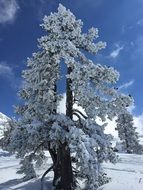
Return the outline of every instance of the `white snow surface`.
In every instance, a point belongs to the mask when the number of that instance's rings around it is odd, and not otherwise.
[[[118,163],[114,165],[110,163],[105,163],[104,166],[106,172],[107,172],[108,176],[112,178],[111,182],[99,188],[99,190],[125,190],[129,189],[134,190],[142,190],[143,188],[143,155],[127,154],[119,154],[119,159]],[[16,159],[14,155],[10,155],[10,154],[4,151],[0,150],[0,190],[39,190],[40,188],[40,177],[47,167],[48,168],[51,164],[51,160],[49,159],[47,166],[44,166],[43,169],[38,169],[38,177],[35,179],[30,180],[26,182],[21,181],[22,175],[18,174],[16,174],[17,169],[19,166],[19,160]],[[52,171],[46,179],[44,190],[50,190],[52,189],[51,184],[53,174]]]
[[[22,179],[23,175],[21,174],[17,174],[16,172],[20,166],[19,164],[19,160],[15,158],[15,155],[11,155],[7,152],[0,149],[0,190],[39,190],[40,188],[40,178],[47,168],[48,169],[51,165],[51,160],[49,157],[47,165],[42,168],[37,168],[37,172],[38,174],[36,179],[34,179],[24,182]],[[47,176],[46,181],[44,184],[44,189],[42,190],[50,190],[52,189],[51,185],[51,181],[53,177],[53,172],[49,173],[49,176]]]

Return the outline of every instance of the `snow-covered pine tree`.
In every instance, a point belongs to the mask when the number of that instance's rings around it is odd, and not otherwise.
[[[25,85],[20,92],[20,96],[26,103],[17,107],[16,110],[21,116],[16,125],[10,134],[10,140],[8,149],[17,153],[17,157],[22,158],[21,162],[22,166],[20,171],[24,173],[29,177],[34,177],[35,173],[32,161],[40,161],[41,165],[45,157],[44,151],[48,150],[52,158],[53,164],[44,175],[53,168],[54,173],[53,186],[57,189],[69,190],[76,189],[78,178],[86,184],[86,188],[90,190],[95,190],[101,185],[107,182],[107,178],[105,176],[101,166],[102,162],[107,161],[115,162],[116,157],[111,147],[111,136],[104,133],[105,125],[98,125],[96,121],[97,117],[104,121],[106,117],[111,119],[119,114],[126,112],[126,108],[131,104],[132,100],[130,97],[119,93],[113,86],[119,78],[119,73],[111,67],[96,64],[91,60],[87,58],[88,53],[96,55],[98,51],[105,47],[106,43],[94,41],[98,36],[98,30],[94,28],[89,29],[87,33],[82,33],[82,26],[83,24],[81,20],[76,20],[75,16],[68,10],[60,4],[57,12],[44,17],[44,22],[41,26],[48,33],[39,39],[39,51],[33,54],[32,58],[29,58],[27,63],[28,69],[23,72],[23,76],[25,80]],[[66,80],[66,114],[57,113],[57,108],[62,97],[57,90],[57,86],[61,76],[61,62],[65,64],[67,69]],[[74,108],[74,105],[81,107],[83,111]]]
[[[116,119],[117,125],[116,130],[118,130],[118,134],[123,146],[123,149],[128,153],[135,153],[139,154],[143,153],[143,149],[142,145],[139,144],[138,133],[136,131],[136,127],[134,127],[133,118],[133,117],[130,113],[126,112],[128,113],[124,113],[119,115],[117,121]]]

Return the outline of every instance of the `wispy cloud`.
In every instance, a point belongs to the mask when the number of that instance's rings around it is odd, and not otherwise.
[[[99,125],[101,125],[105,123],[107,124],[105,128],[105,132],[106,134],[110,134],[115,138],[113,139],[118,139],[118,133],[116,129],[115,131],[116,125],[116,120],[117,118],[116,117],[111,120],[107,118],[106,117],[106,121],[104,122],[101,121],[101,119],[97,118],[96,121]]]
[[[64,97],[62,99],[59,103],[59,105],[57,109],[58,113],[62,113],[65,114],[66,112],[66,94],[65,92],[62,96]]]
[[[115,139],[118,141],[119,139],[117,130],[115,130],[116,126],[117,125],[115,120],[117,119],[115,117],[113,120],[109,120],[109,119],[106,120],[107,124],[107,128],[106,126],[105,131],[107,134],[112,134],[112,135],[114,138]],[[137,116],[133,115],[133,124],[135,128],[136,126],[136,130],[138,133],[140,138],[141,135],[143,138],[143,112],[142,114]],[[143,141],[143,139],[141,139],[139,140]]]
[[[16,14],[19,8],[18,4],[16,0],[0,0],[0,24],[3,24],[9,22],[13,22],[16,16]]]
[[[58,113],[61,113],[66,114],[66,93],[63,93],[62,96],[62,98],[60,102],[59,103],[58,110],[57,108]],[[74,107],[73,105],[74,109],[78,109],[80,111],[85,114],[84,109],[82,107],[77,105],[78,104],[74,104]],[[74,118],[75,120],[75,117]]]
[[[138,35],[137,39],[134,41],[134,47],[133,45],[134,49],[133,51],[135,52],[131,54],[131,59],[135,61],[137,61],[137,62],[142,64],[143,56],[143,36],[142,35]]]
[[[122,49],[123,51],[124,46],[120,46],[119,44],[114,45],[117,47],[110,53],[110,57],[114,59],[118,57],[121,51]]]
[[[133,85],[134,84],[134,80],[132,80],[128,82],[123,84],[124,85],[119,86],[118,90],[119,89],[120,90],[125,89]]]
[[[14,74],[12,68],[5,63],[7,62],[0,62],[0,76],[7,77],[5,78],[10,78],[10,79],[14,77]]]
[[[134,116],[134,126],[136,127],[139,134],[140,135],[142,135],[143,137],[143,112],[142,114],[138,116]]]
[[[142,26],[143,26],[143,18],[142,18],[137,21],[137,25]]]
[[[11,87],[15,89],[19,87],[19,82],[21,81],[17,79],[13,70],[12,67],[11,67],[5,62],[0,62],[0,77],[2,77],[4,79],[8,80],[10,83]]]
[[[89,0],[86,0],[82,1],[77,1],[77,6],[80,7],[78,6],[82,7],[80,6],[84,7],[91,6],[93,8],[98,8],[103,4],[104,0],[95,0],[97,1]]]
[[[49,9],[51,13],[52,9],[50,9],[59,3],[59,2],[55,0],[40,0],[36,1],[32,0],[25,1],[27,0],[21,0],[24,5],[29,6],[33,9],[34,9],[34,11],[37,15],[37,17],[36,18],[41,21],[43,18],[46,13],[47,15],[47,12]]]

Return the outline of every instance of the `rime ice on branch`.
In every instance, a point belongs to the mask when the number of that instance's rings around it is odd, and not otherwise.
[[[44,21],[41,25],[43,29],[47,32],[45,36],[41,37],[38,41],[39,51],[33,54],[32,58],[28,58],[27,65],[27,70],[23,71],[23,77],[25,80],[25,85],[18,95],[26,102],[23,105],[17,106],[16,111],[21,116],[10,134],[9,150],[16,152],[18,157],[22,159],[22,166],[21,171],[30,177],[35,177],[34,166],[35,161],[42,163],[45,157],[44,151],[48,150],[53,161],[53,168],[54,173],[53,186],[57,189],[61,189],[68,190],[75,189],[78,185],[77,181],[80,179],[86,184],[86,188],[93,190],[97,189],[101,185],[108,181],[101,166],[102,162],[107,161],[116,162],[116,157],[111,147],[111,136],[104,133],[105,126],[96,124],[97,117],[104,121],[107,116],[110,120],[120,114],[126,112],[126,107],[130,105],[133,100],[129,97],[116,91],[114,87],[119,77],[119,73],[111,67],[104,66],[98,63],[95,63],[86,56],[90,54],[96,55],[100,49],[105,48],[106,43],[100,41],[96,42],[98,35],[98,29],[94,28],[89,29],[87,33],[82,33],[82,28],[83,24],[81,20],[76,20],[75,16],[68,10],[60,4],[57,12],[44,17]],[[65,64],[67,69],[66,80],[66,114],[61,114],[57,112],[57,107],[63,95],[58,93],[57,88],[58,82],[61,77],[61,61]],[[74,104],[78,105],[83,111],[74,108]],[[73,116],[76,116],[76,121]],[[25,164],[30,161],[30,164]]]

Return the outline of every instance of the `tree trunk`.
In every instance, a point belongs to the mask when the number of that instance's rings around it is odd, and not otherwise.
[[[67,145],[65,142],[63,145],[62,143],[61,152],[61,179],[62,189],[65,190],[72,190],[73,180],[73,176],[72,169],[71,160],[70,151],[68,147],[67,149]]]
[[[61,169],[61,182],[63,190],[72,190],[73,182],[73,177],[72,164],[71,160],[70,149],[68,147],[66,141],[65,143],[61,145],[60,153]],[[73,96],[72,91],[70,87],[72,82],[70,79],[67,79],[66,82],[66,116],[68,116],[71,120],[73,116]],[[69,75],[72,70],[72,68],[68,68],[67,71],[67,72]],[[68,129],[67,130],[68,132]]]
[[[60,170],[59,163],[57,159],[58,152],[57,154],[56,150],[52,149],[49,147],[49,152],[51,156],[53,163],[53,170],[54,174],[53,185],[57,190],[56,186],[60,186],[57,184],[57,182],[61,175],[60,174]]]
[[[55,153],[55,161],[54,165],[55,165],[53,170],[54,172],[53,187],[54,185],[55,190],[59,190],[62,189],[61,180],[61,162],[59,158],[60,156],[60,148],[57,153],[56,155]]]
[[[53,161],[54,166],[53,171],[54,169],[54,174],[53,185],[55,189],[56,190],[72,190],[73,182],[73,177],[72,164],[71,159],[70,150],[67,145],[67,142],[63,143],[62,142],[59,146],[59,148],[57,151],[50,149],[49,150],[50,153]],[[73,116],[73,95],[71,89],[70,90],[71,81],[72,80],[68,79],[66,81],[66,116],[68,116],[71,120]],[[68,67],[67,72],[69,75],[72,70],[71,68],[70,68],[69,69]],[[55,94],[57,90],[55,84]],[[54,113],[56,113],[56,110],[53,110]],[[66,130],[68,131],[68,127]]]
[[[71,118],[69,119],[73,119],[73,94],[71,89],[71,85],[72,83],[71,79],[68,78],[66,81],[66,115],[69,117]],[[72,68],[70,66],[67,70],[67,74],[70,74],[72,72]]]
[[[54,175],[53,182],[53,186],[55,190],[59,190],[62,189],[61,180],[61,164],[59,156],[60,156],[60,149],[56,151],[55,149],[51,149],[49,145],[49,150],[53,163],[54,167],[53,168]],[[54,107],[55,106],[53,110],[53,114],[56,114],[57,112],[56,107],[57,99],[55,98],[55,103]],[[56,96],[57,90],[57,86],[55,83],[54,90]]]

